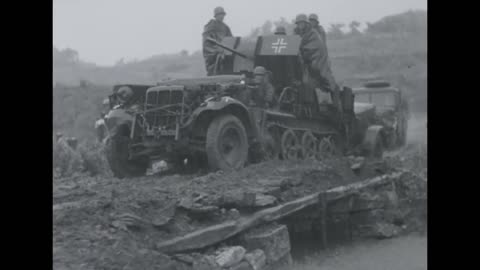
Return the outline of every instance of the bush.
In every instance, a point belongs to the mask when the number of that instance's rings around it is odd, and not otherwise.
[[[53,166],[54,178],[67,177],[72,176],[75,174],[81,173],[83,170],[83,162],[80,154],[76,152],[65,143],[63,142],[54,142],[53,147]]]
[[[79,146],[79,150],[81,157],[83,161],[84,171],[92,176],[98,175],[107,176],[111,176],[111,172],[107,161],[104,152],[104,148],[102,144],[98,143],[93,143],[88,141],[83,143]]]

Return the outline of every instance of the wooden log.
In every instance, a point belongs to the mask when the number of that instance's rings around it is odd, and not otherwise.
[[[167,253],[175,253],[207,247],[225,240],[241,232],[260,224],[277,220],[301,210],[308,206],[319,203],[319,199],[320,195],[324,196],[327,203],[353,194],[365,188],[381,185],[386,183],[401,176],[402,172],[378,177],[361,182],[335,188],[322,192],[315,193],[277,206],[261,210],[248,217],[244,217],[236,221],[231,221],[201,229],[183,236],[159,243],[156,246],[159,251]]]
[[[394,173],[377,177],[360,182],[354,183],[347,185],[338,187],[325,191],[326,199],[328,202],[337,200],[356,193],[361,190],[369,187],[382,185],[387,184],[391,181],[400,177],[404,172],[397,172],[399,173]]]
[[[156,247],[158,251],[166,253],[174,253],[182,251],[197,249],[205,247],[221,241],[231,236],[236,229],[236,222],[228,222],[220,224],[201,229],[181,237],[178,237],[164,242],[158,243]]]

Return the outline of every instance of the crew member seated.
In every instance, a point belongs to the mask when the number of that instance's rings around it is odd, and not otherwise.
[[[250,103],[249,105],[253,106],[257,106],[267,108],[271,108],[276,105],[275,90],[273,86],[270,81],[270,73],[265,68],[261,66],[257,66],[253,71],[254,77],[253,81],[254,85],[249,86],[250,90]]]

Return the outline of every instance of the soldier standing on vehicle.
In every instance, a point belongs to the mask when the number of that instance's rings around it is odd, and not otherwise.
[[[286,35],[286,30],[284,26],[277,26],[274,33],[276,35]]]
[[[312,26],[313,29],[319,34],[322,39],[322,41],[326,43],[326,33],[324,29],[319,23],[318,17],[317,15],[312,13],[312,14],[309,15],[309,21]],[[326,48],[326,45],[325,46]]]
[[[203,56],[204,56],[207,73],[208,76],[213,75],[215,71],[215,63],[219,54],[222,53],[222,49],[218,47],[214,44],[206,39],[211,38],[217,40],[215,41],[221,42],[223,38],[233,36],[229,27],[224,22],[224,18],[226,13],[222,7],[216,7],[214,10],[214,19],[212,19],[204,26],[204,30],[202,35],[203,39]]]
[[[333,93],[334,100],[338,105],[339,99],[338,87],[336,84],[331,69],[327,49],[319,34],[317,34],[310,24],[305,14],[299,14],[296,18],[296,22],[297,26],[295,32],[301,36],[302,40],[301,39],[300,49],[304,67],[304,81],[307,86],[306,88],[300,96],[301,100],[306,104],[311,104],[315,99],[315,88],[319,88],[323,91]]]

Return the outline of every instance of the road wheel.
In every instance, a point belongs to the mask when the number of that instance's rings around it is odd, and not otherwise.
[[[129,155],[129,149],[130,137],[123,135],[117,134],[107,138],[105,148],[107,160],[109,164],[111,170],[114,176],[120,178],[125,178],[141,176],[146,174],[146,171],[149,165],[149,161],[147,159],[131,160],[128,159]]]
[[[210,124],[207,131],[206,146],[206,151],[209,165],[211,169],[228,171],[234,169],[239,169],[243,167],[248,157],[248,140],[246,131],[241,121],[236,117],[232,115],[222,115],[215,118]]]
[[[323,137],[317,145],[316,152],[316,159],[319,160],[323,160],[338,156],[339,155],[339,151],[336,145],[333,140],[329,137]]]
[[[305,159],[315,159],[317,146],[317,140],[314,135],[309,131],[307,131],[303,134],[302,139],[302,157]]]
[[[296,135],[293,130],[289,129],[283,133],[281,140],[281,147],[283,159],[290,160],[295,160],[299,159],[299,151],[301,147],[298,139]]]

